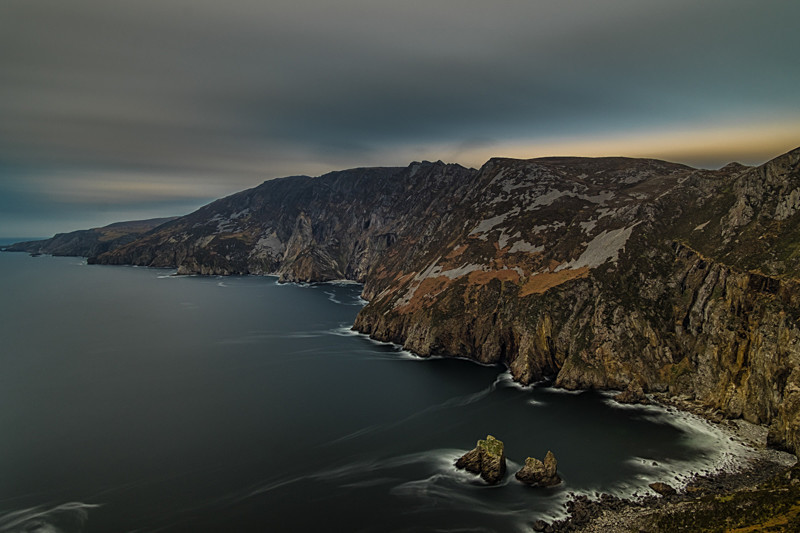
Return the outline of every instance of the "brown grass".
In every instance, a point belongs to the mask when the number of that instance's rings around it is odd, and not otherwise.
[[[466,244],[463,245],[459,246],[451,251],[451,252],[444,257],[447,259],[452,259],[461,255],[470,246]]]
[[[403,274],[402,272],[398,272],[394,278],[398,283],[399,284],[403,284],[405,283],[412,278],[415,274],[414,272],[406,273],[408,274]]]
[[[430,305],[434,301],[434,297],[445,290],[453,281],[446,276],[437,276],[439,277],[427,278],[420,283],[410,301],[406,304],[396,309],[397,312],[403,314],[412,313]]]
[[[589,267],[582,267],[578,269],[567,269],[556,272],[547,272],[534,274],[522,287],[520,297],[536,294],[541,294],[554,287],[571,280],[588,277]]]
[[[520,275],[514,270],[502,269],[504,270],[482,271],[474,271],[469,274],[468,279],[471,284],[482,285],[487,284],[494,279],[498,279],[502,282],[508,281],[516,283],[520,281]]]

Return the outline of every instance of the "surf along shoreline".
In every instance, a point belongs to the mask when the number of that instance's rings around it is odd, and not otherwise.
[[[532,525],[534,531],[553,533],[575,532],[586,533],[618,533],[634,531],[715,531],[738,532],[800,530],[800,464],[794,454],[767,447],[767,427],[750,423],[740,419],[722,419],[719,414],[694,402],[688,398],[675,398],[663,393],[649,395],[655,403],[671,410],[692,414],[701,418],[714,426],[731,440],[741,443],[752,453],[749,457],[740,456],[734,467],[707,474],[697,473],[683,487],[672,494],[660,495],[653,491],[649,494],[630,498],[620,498],[604,493],[593,497],[572,493],[566,505],[567,517],[550,523],[538,521]]]
[[[651,407],[659,410],[662,416],[693,415],[720,433],[720,438],[738,443],[749,452],[727,458],[726,464],[716,464],[713,471],[690,472],[688,478],[677,481],[675,494],[662,495],[648,489],[646,494],[635,494],[631,496],[617,496],[607,493],[595,493],[593,497],[584,493],[569,492],[563,517],[552,521],[536,520],[531,525],[534,531],[557,532],[607,533],[637,531],[729,531],[721,526],[728,517],[732,527],[746,527],[740,531],[760,531],[769,520],[780,526],[796,519],[800,531],[800,464],[794,454],[769,447],[767,443],[767,427],[738,419],[725,419],[720,412],[697,403],[692,398],[671,396],[667,393],[653,393],[645,395],[651,403],[645,406],[617,402],[614,398],[620,391],[603,391],[609,402],[621,408],[639,409]],[[398,344],[378,340],[351,328],[351,334],[364,337],[378,344],[391,345],[404,355],[420,359],[447,357],[438,355],[421,356]],[[513,382],[513,387],[528,388],[543,386],[567,393],[579,394],[586,391],[554,388],[552,382],[545,381],[526,385]],[[502,365],[505,369],[498,378],[512,380],[507,365]],[[466,357],[457,357],[478,364],[483,364]],[[794,511],[793,501],[799,503]],[[676,482],[665,478],[662,482]],[[740,509],[733,513],[732,507]]]
[[[538,519],[530,525],[534,531],[559,532],[676,531],[759,531],[766,527],[800,527],[800,468],[794,455],[767,447],[767,428],[741,420],[724,419],[720,413],[704,407],[687,397],[673,397],[665,393],[648,394],[654,406],[682,412],[691,413],[712,424],[731,440],[739,442],[753,452],[750,457],[738,456],[734,467],[722,468],[710,474],[697,473],[673,494],[663,496],[655,493],[622,497],[596,492],[594,496],[570,492],[565,506],[565,517],[548,523]],[[422,359],[428,359],[396,345],[401,352]],[[376,343],[385,344],[353,329],[351,334],[368,337]],[[343,281],[335,280],[319,284],[337,284]],[[307,286],[312,284],[288,282],[293,285]],[[543,382],[524,387],[542,386]],[[366,304],[362,294],[360,304]],[[562,389],[566,392],[582,392]],[[465,357],[476,364],[481,363]],[[346,279],[347,284],[355,283]]]
[[[767,426],[754,424],[741,419],[726,419],[720,412],[695,402],[693,398],[672,396],[667,393],[646,394],[651,406],[665,410],[662,415],[671,416],[679,412],[693,415],[713,426],[724,438],[743,445],[750,453],[735,456],[725,465],[720,464],[710,473],[690,473],[690,479],[681,481],[673,494],[661,495],[650,489],[647,494],[620,497],[605,493],[595,493],[594,497],[570,491],[565,507],[565,517],[548,523],[540,519],[531,524],[532,530],[556,533],[569,532],[588,532],[608,533],[636,531],[760,531],[767,527],[795,527],[800,531],[800,464],[796,455],[767,446]],[[376,343],[393,345],[402,353],[421,359],[427,359],[400,345],[376,340],[351,328],[353,334],[366,337]],[[606,391],[609,401],[623,408],[638,408],[642,406],[619,403],[614,400],[615,391]],[[524,386],[514,381],[515,386],[526,388],[552,384],[545,382]],[[500,377],[509,375],[507,365]],[[584,392],[562,389],[566,392],[577,393]],[[477,364],[482,364],[469,358],[462,357]]]

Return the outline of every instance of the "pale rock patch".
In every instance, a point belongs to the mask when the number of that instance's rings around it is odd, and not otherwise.
[[[631,234],[633,229],[638,223],[631,226],[614,230],[605,230],[596,236],[593,240],[589,242],[586,248],[578,258],[562,264],[555,269],[555,272],[566,269],[577,269],[585,267],[594,268],[610,260],[615,263],[618,259],[619,253],[624,247]]]
[[[509,253],[516,253],[520,252],[531,253],[538,253],[544,251],[544,246],[542,245],[537,246],[529,243],[523,240],[515,242],[509,251]]]

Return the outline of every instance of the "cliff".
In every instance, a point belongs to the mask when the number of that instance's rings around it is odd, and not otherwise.
[[[457,165],[424,162],[411,164],[408,168],[363,168],[330,173],[318,178],[298,176],[267,181],[259,186],[214,202],[193,213],[156,229],[135,242],[89,260],[104,264],[129,264],[176,267],[181,274],[278,274],[283,281],[322,281],[336,279],[366,280],[368,272],[395,243],[412,229],[427,227],[432,231],[440,224],[450,205],[459,203],[475,171]]]
[[[180,273],[222,274],[273,273],[288,281],[316,281],[344,278],[362,281],[367,304],[353,327],[376,338],[398,343],[418,353],[466,356],[484,362],[505,362],[515,379],[526,384],[547,377],[563,388],[623,388],[636,379],[645,389],[689,397],[728,416],[770,424],[770,442],[796,452],[800,450],[800,304],[797,291],[800,278],[800,148],[756,168],[733,164],[713,172],[655,160],[616,158],[491,159],[479,171],[441,163],[415,163],[406,168],[352,169],[315,178],[296,177],[273,181],[213,203],[196,212],[156,228],[135,241],[92,259],[100,263],[177,267]]]
[[[58,256],[72,256],[89,257],[113,250],[125,244],[132,242],[148,231],[178,217],[168,217],[134,221],[118,222],[102,227],[57,234],[49,239],[20,242],[3,248],[3,251],[24,252],[35,254],[46,254]]]

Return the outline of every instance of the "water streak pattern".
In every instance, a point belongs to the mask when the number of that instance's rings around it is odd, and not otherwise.
[[[14,533],[35,527],[51,532],[110,531],[161,532],[247,530],[319,531],[321,515],[327,529],[355,531],[525,531],[535,519],[561,517],[568,492],[642,494],[656,479],[680,486],[692,472],[734,467],[748,451],[697,418],[655,407],[620,407],[599,393],[566,394],[543,386],[519,387],[503,368],[454,359],[416,357],[394,345],[375,342],[348,329],[361,305],[360,286],[351,284],[278,285],[272,277],[172,277],[169,271],[140,268],[89,266],[73,259],[0,254],[0,336],[3,345],[0,368],[0,533]],[[456,458],[489,432],[505,441],[510,473],[494,488],[452,466]],[[527,456],[542,457],[549,448],[557,454],[563,484],[550,489],[530,489],[512,478]]]

